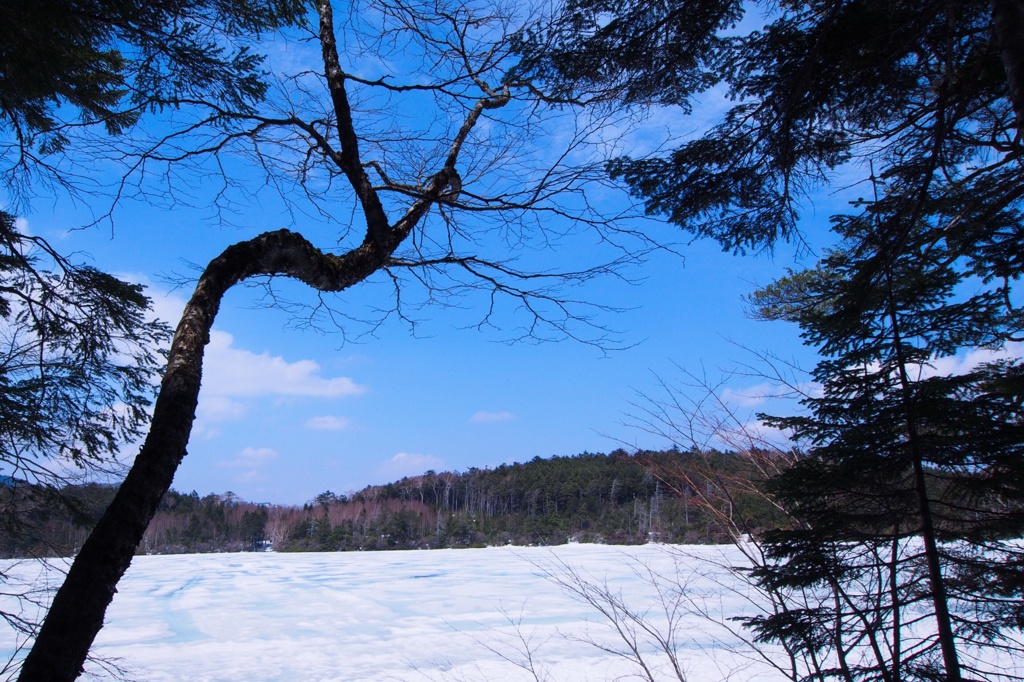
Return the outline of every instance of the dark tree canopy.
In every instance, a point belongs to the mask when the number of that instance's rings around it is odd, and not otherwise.
[[[13,217],[0,212],[0,330],[3,350],[0,359],[0,464],[3,474],[25,480],[48,482],[59,476],[60,460],[82,467],[104,462],[117,453],[121,442],[138,437],[148,420],[146,413],[158,367],[157,345],[170,339],[169,329],[161,323],[147,320],[149,301],[138,287],[91,268],[72,265],[41,239],[18,234]]]
[[[0,132],[3,146],[1,171],[8,183],[25,181],[24,174],[38,172],[38,164],[47,165],[46,155],[65,149],[69,139],[67,124],[99,124],[110,134],[122,133],[135,124],[143,113],[180,105],[184,99],[205,98],[233,109],[247,109],[263,98],[266,90],[261,56],[249,45],[255,36],[301,20],[308,9],[302,0],[153,0],[9,0],[0,5]]]
[[[27,2],[14,0],[0,4],[0,184],[3,204],[0,219],[0,474],[10,490],[0,510],[0,529],[15,546],[34,534],[31,509],[44,509],[78,523],[90,520],[80,498],[65,494],[68,483],[98,475],[122,475],[124,465],[115,458],[124,445],[144,435],[162,357],[158,349],[170,339],[170,329],[150,318],[149,301],[138,287],[66,257],[41,238],[26,232],[12,212],[29,208],[34,196],[34,182],[74,190],[74,178],[81,176],[72,140],[95,127],[115,148],[143,115],[177,107],[198,96],[241,110],[256,104],[267,91],[260,58],[249,45],[259,33],[301,20],[307,10],[302,2],[84,0]],[[38,624],[21,613],[0,613],[24,641],[34,637]],[[0,576],[10,597],[36,604],[33,589],[23,591]],[[33,553],[53,553],[39,546]]]
[[[225,293],[236,284],[254,280],[266,284],[287,277],[313,289],[314,312],[335,321],[351,319],[325,297],[373,279],[391,285],[392,307],[381,305],[382,314],[405,317],[411,288],[423,292],[422,303],[482,301],[480,326],[489,326],[509,308],[517,316],[512,333],[518,338],[577,338],[601,345],[607,331],[588,314],[564,289],[638,260],[656,245],[639,230],[620,228],[619,215],[607,216],[598,211],[587,188],[602,181],[600,150],[606,147],[599,117],[580,116],[563,100],[514,75],[513,33],[534,18],[515,6],[486,2],[376,2],[351,5],[318,0],[311,24],[282,39],[295,51],[262,102],[227,98],[216,87],[187,94],[181,88],[156,125],[120,137],[116,146],[93,143],[89,156],[120,170],[110,189],[115,201],[131,198],[171,210],[189,201],[196,186],[218,219],[266,190],[285,205],[293,228],[251,235],[225,249],[204,268],[175,333],[145,442],[111,504],[78,553],[22,666],[21,679],[71,680],[78,676],[116,588],[185,453],[198,400],[205,346]],[[613,250],[609,261],[581,263],[572,253],[564,266],[530,265],[526,257],[587,233]],[[368,74],[359,61],[365,55],[395,68],[396,74]],[[249,5],[225,3],[225,26]],[[332,235],[322,244],[313,243],[326,224]],[[63,126],[71,145],[78,138],[75,127]],[[557,140],[557,145],[537,144],[541,138]]]
[[[308,7],[299,0],[250,1],[221,0],[140,2],[135,0],[11,0],[0,5],[0,172],[7,210],[0,213],[0,311],[4,323],[3,400],[5,454],[4,461],[28,476],[42,476],[43,460],[58,455],[81,465],[98,462],[116,451],[119,440],[140,435],[155,367],[155,344],[170,336],[161,325],[145,320],[149,302],[139,288],[92,268],[75,265],[41,238],[22,233],[9,209],[32,198],[21,194],[30,175],[49,172],[53,159],[81,126],[101,126],[111,135],[125,133],[143,113],[178,107],[199,96],[225,106],[247,111],[265,96],[266,87],[261,58],[248,45],[261,33],[303,20]],[[121,401],[123,412],[112,410]]]
[[[1024,583],[1016,540],[1024,534],[1020,359],[1008,358],[946,373],[935,368],[944,359],[971,351],[994,351],[1022,338],[1024,327],[1018,283],[1024,274],[1024,160],[1021,31],[1024,4],[1016,0],[929,2],[851,0],[769,3],[668,2],[639,4],[581,0],[545,29],[524,36],[522,70],[550,81],[563,97],[584,96],[627,105],[693,107],[726,96],[728,109],[709,127],[662,156],[614,159],[608,169],[646,203],[647,210],[735,252],[765,249],[814,227],[800,218],[813,193],[833,180],[860,187],[865,197],[830,222],[839,242],[809,271],[796,272],[757,293],[752,301],[762,317],[796,322],[823,357],[813,373],[822,393],[806,397],[807,415],[768,420],[794,434],[807,448],[799,463],[772,481],[773,496],[792,516],[795,528],[767,536],[769,563],[758,576],[762,586],[829,590],[836,604],[749,622],[761,638],[816,656],[834,655],[835,667],[817,673],[840,679],[990,679],[1015,673],[978,663],[977,647],[1004,645],[1006,633],[1019,632]],[[901,648],[907,619],[922,608],[928,610],[939,635],[912,650]],[[856,596],[863,579],[888,570],[893,587]],[[846,658],[856,641],[872,643],[863,661]],[[915,586],[914,575],[927,575],[927,590]]]
[[[726,95],[734,104],[708,131],[659,158],[620,158],[609,168],[646,201],[648,210],[732,250],[756,250],[796,236],[799,209],[808,192],[827,182],[844,163],[873,164],[878,175],[920,189],[935,183],[935,190],[962,200],[973,194],[991,216],[1018,203],[1022,119],[1014,117],[1013,84],[1021,71],[1019,42],[997,17],[1021,15],[1019,1],[894,2],[871,0],[769,3],[711,2],[624,3],[583,0],[571,3],[560,20],[525,41],[523,71],[551,80],[563,96],[586,95],[632,104],[680,105],[685,112],[697,102]],[[997,232],[973,236],[994,242]]]
[[[935,240],[928,223],[905,224],[900,232],[885,220],[884,200],[873,203],[867,214],[835,221],[845,239],[813,269],[793,274],[755,294],[753,301],[767,318],[799,322],[805,338],[825,356],[812,373],[822,392],[803,399],[807,415],[767,418],[768,423],[790,431],[808,450],[794,465],[769,481],[768,490],[794,518],[794,526],[765,534],[769,562],[756,573],[763,585],[814,589],[824,585],[863,584],[879,570],[880,556],[894,587],[858,600],[856,607],[832,607],[811,617],[778,616],[749,621],[764,640],[797,642],[793,621],[810,628],[811,620],[845,623],[871,613],[865,621],[881,624],[871,635],[886,644],[891,654],[860,665],[859,675],[911,679],[1014,679],[1014,671],[1001,671],[975,652],[1014,646],[1012,633],[1019,632],[1024,575],[1018,539],[1024,535],[1024,415],[1020,410],[1022,362],[1012,358],[992,360],[952,373],[938,371],[936,361],[962,348],[995,347],[1017,323],[1000,296],[984,290],[971,295],[966,290],[970,275],[955,267],[948,244]],[[906,620],[927,609],[935,614],[939,639],[901,650]],[[917,585],[916,575],[928,575],[928,591]]]

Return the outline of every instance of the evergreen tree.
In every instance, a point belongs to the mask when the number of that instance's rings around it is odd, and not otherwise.
[[[0,211],[0,372],[0,472],[17,480],[52,485],[62,482],[59,461],[83,468],[108,462],[126,439],[139,437],[148,419],[146,414],[158,368],[157,345],[170,339],[166,324],[146,320],[150,302],[138,287],[88,267],[76,266],[57,253],[45,240],[20,234],[13,216]]]
[[[578,0],[546,30],[523,36],[521,69],[555,82],[563,96],[688,108],[717,85],[733,100],[721,121],[664,157],[619,159],[608,167],[646,201],[648,211],[737,252],[770,248],[779,238],[798,238],[801,202],[842,168],[846,182],[859,167],[872,200],[859,202],[860,213],[832,219],[841,242],[813,271],[794,273],[753,298],[765,318],[797,321],[824,358],[814,371],[824,393],[807,401],[808,416],[771,420],[806,442],[805,459],[771,486],[798,526],[767,536],[774,560],[758,578],[768,584],[826,588],[836,603],[751,623],[765,637],[837,654],[837,668],[819,669],[820,676],[848,679],[949,679],[999,675],[999,670],[974,671],[962,647],[986,645],[1021,627],[1022,561],[1012,541],[1022,534],[1021,365],[1016,359],[985,363],[956,374],[937,372],[938,361],[961,352],[998,349],[1021,337],[1022,317],[1015,286],[1023,273],[1021,204],[1024,175],[1021,25],[1024,6],[1019,0],[918,2],[839,0],[773,3],[705,2],[626,3],[613,0]],[[926,603],[939,637],[914,650],[901,649],[908,616]],[[864,661],[846,656],[863,645],[870,652]],[[923,591],[912,584],[917,568],[927,577]]]
[[[268,518],[268,514],[265,507],[260,507],[253,511],[246,511],[242,518],[239,531],[246,550],[251,551],[260,551],[266,539],[266,525]]]
[[[302,0],[6,0],[0,7],[0,145],[0,176],[18,199],[34,173],[61,184],[68,182],[55,172],[46,155],[67,150],[73,131],[84,124],[102,127],[109,134],[120,134],[136,124],[143,113],[185,105],[199,98],[218,103],[228,111],[249,110],[267,91],[261,56],[250,47],[258,33],[301,21],[308,7]]]
[[[634,106],[664,105],[684,115],[696,104],[715,103],[724,93],[732,104],[718,122],[664,156],[616,159],[608,168],[646,202],[648,211],[698,235],[714,238],[727,250],[744,251],[770,247],[781,238],[799,238],[798,222],[803,201],[843,167],[845,183],[862,167],[886,179],[910,212],[926,193],[947,203],[946,216],[967,213],[976,218],[971,230],[959,229],[960,248],[981,255],[978,274],[1002,285],[1018,264],[1019,225],[998,214],[1020,202],[1022,124],[1016,86],[1024,65],[1013,24],[1024,12],[1021,0],[968,0],[912,2],[881,0],[822,0],[782,3],[697,0],[639,3],[616,0],[572,0],[556,22],[520,36],[520,73],[544,79],[559,95]]]
[[[75,265],[55,251],[45,240],[20,233],[14,216],[0,211],[0,447],[0,474],[18,502],[0,506],[0,525],[11,542],[33,532],[31,521],[19,513],[23,505],[40,504],[62,508],[72,517],[89,517],[76,500],[60,494],[64,485],[75,478],[75,472],[111,469],[123,442],[140,436],[146,424],[154,380],[158,374],[158,345],[170,338],[167,326],[147,319],[149,302],[138,285],[129,284],[89,267]]]
[[[891,546],[895,558],[886,564],[893,583],[885,606],[874,608],[887,627],[875,635],[889,641],[888,653],[852,675],[868,679],[955,679],[998,674],[993,669],[971,669],[958,654],[958,641],[970,648],[1002,641],[1006,633],[1020,629],[1019,607],[1024,596],[1024,557],[1014,540],[1024,533],[1024,432],[1020,405],[1022,365],[1018,359],[984,363],[958,374],[940,374],[931,365],[962,348],[993,347],[1019,330],[1018,321],[997,294],[973,286],[969,268],[959,263],[955,240],[937,238],[934,223],[943,224],[940,214],[908,224],[893,194],[869,204],[864,214],[837,219],[837,229],[846,240],[813,271],[797,273],[759,292],[753,299],[766,318],[798,321],[808,342],[817,346],[825,357],[814,372],[823,394],[805,400],[807,416],[767,419],[810,445],[803,459],[770,482],[770,489],[798,522],[797,527],[766,534],[771,561],[758,574],[766,584],[811,587],[843,582],[847,588],[878,568],[878,558]],[[910,612],[922,608],[925,601],[935,620],[942,665],[937,665],[931,645],[901,652]],[[762,636],[772,640],[807,632],[822,613],[796,618],[790,613],[755,623]],[[865,603],[831,610],[827,621],[861,617]],[[927,576],[927,591],[914,586],[916,573]]]

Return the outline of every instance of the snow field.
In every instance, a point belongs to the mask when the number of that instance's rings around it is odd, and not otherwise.
[[[594,607],[569,596],[544,573],[566,576],[568,566],[593,584],[606,585],[663,632],[667,630],[657,591],[650,585],[650,572],[673,577],[681,564],[688,596],[714,619],[752,613],[745,586],[732,579],[720,565],[742,561],[734,547],[609,546],[573,544],[548,548],[499,547],[482,549],[304,554],[251,553],[137,557],[121,584],[92,653],[125,669],[129,678],[154,682],[185,680],[229,682],[296,681],[426,681],[547,680],[561,682],[617,680],[639,671],[632,662],[594,645],[622,649],[624,644]],[[723,679],[766,680],[779,678],[710,620],[685,608],[678,616],[676,631],[688,682],[716,682]],[[641,645],[646,657],[660,667],[658,679],[671,679],[667,658],[649,642]],[[9,657],[16,645],[12,632],[0,631],[0,656]],[[33,561],[1,569],[14,574],[33,571]],[[536,675],[527,671],[531,655]],[[99,665],[88,670],[101,674]]]

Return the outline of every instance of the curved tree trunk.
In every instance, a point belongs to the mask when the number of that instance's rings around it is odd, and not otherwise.
[[[361,182],[364,174],[356,153],[339,164],[350,171],[353,187],[362,199],[367,226],[363,243],[342,256],[324,254],[299,234],[286,230],[267,233],[231,246],[209,264],[200,279],[177,327],[146,441],[114,499],[76,557],[23,664],[19,682],[70,682],[80,675],[93,640],[102,627],[105,611],[143,536],[185,453],[198,401],[204,349],[223,295],[233,285],[254,276],[283,276],[295,278],[322,292],[341,291],[359,282],[388,264],[393,254],[435,203],[451,201],[461,182],[455,167],[461,146],[485,109],[501,107],[509,100],[505,92],[478,101],[455,136],[443,168],[434,175],[399,220],[390,226],[372,187]],[[339,121],[343,141],[352,121]],[[329,28],[329,2],[320,6]],[[336,100],[344,98],[343,90],[332,93]]]
[[[228,248],[209,264],[201,277],[177,327],[146,441],[115,497],[75,559],[22,666],[20,682],[69,682],[79,677],[90,648],[103,623],[105,611],[183,457],[194,420],[201,380],[203,353],[223,295],[232,286],[253,276],[287,276],[301,281],[322,292],[342,291],[389,264],[392,255],[434,204],[454,202],[462,185],[456,166],[462,147],[484,111],[503,107],[511,100],[507,87],[495,92],[474,75],[485,94],[466,113],[439,171],[414,193],[415,198],[398,221],[391,223],[362,163],[345,87],[346,76],[339,63],[330,0],[315,1],[326,80],[334,110],[340,152],[316,128],[288,119],[312,139],[315,148],[339,167],[357,196],[367,225],[363,244],[340,256],[324,254],[300,235],[286,230],[267,233]]]
[[[229,247],[206,268],[176,330],[148,436],[118,493],[75,559],[24,662],[19,681],[69,681],[79,677],[90,648],[103,623],[106,610],[164,493],[169,489],[176,470],[185,454],[198,400],[204,350],[223,295],[233,284],[258,275],[278,275],[296,278],[321,291],[340,291],[362,280],[386,263],[389,253],[368,242],[342,257],[323,254],[299,234],[281,229]]]

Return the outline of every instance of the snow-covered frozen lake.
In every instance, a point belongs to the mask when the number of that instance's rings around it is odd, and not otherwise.
[[[431,680],[435,681],[548,680],[555,682],[615,680],[636,672],[635,664],[597,646],[624,649],[622,642],[594,607],[570,596],[544,573],[568,576],[568,566],[596,585],[605,584],[664,632],[666,621],[649,575],[673,576],[681,569],[688,596],[716,618],[752,613],[741,585],[729,581],[726,571],[713,565],[741,560],[733,547],[697,547],[568,545],[550,548],[501,548],[390,552],[288,554],[260,553],[137,557],[120,587],[93,652],[123,668],[129,678],[138,680],[289,681]],[[689,682],[705,681],[779,679],[740,651],[727,651],[724,631],[689,608],[678,615],[676,635]],[[6,660],[15,645],[11,632],[0,632],[0,651]],[[668,666],[650,641],[641,645],[650,662]],[[673,679],[671,669],[663,667],[657,679]],[[30,570],[30,561],[13,570]]]

